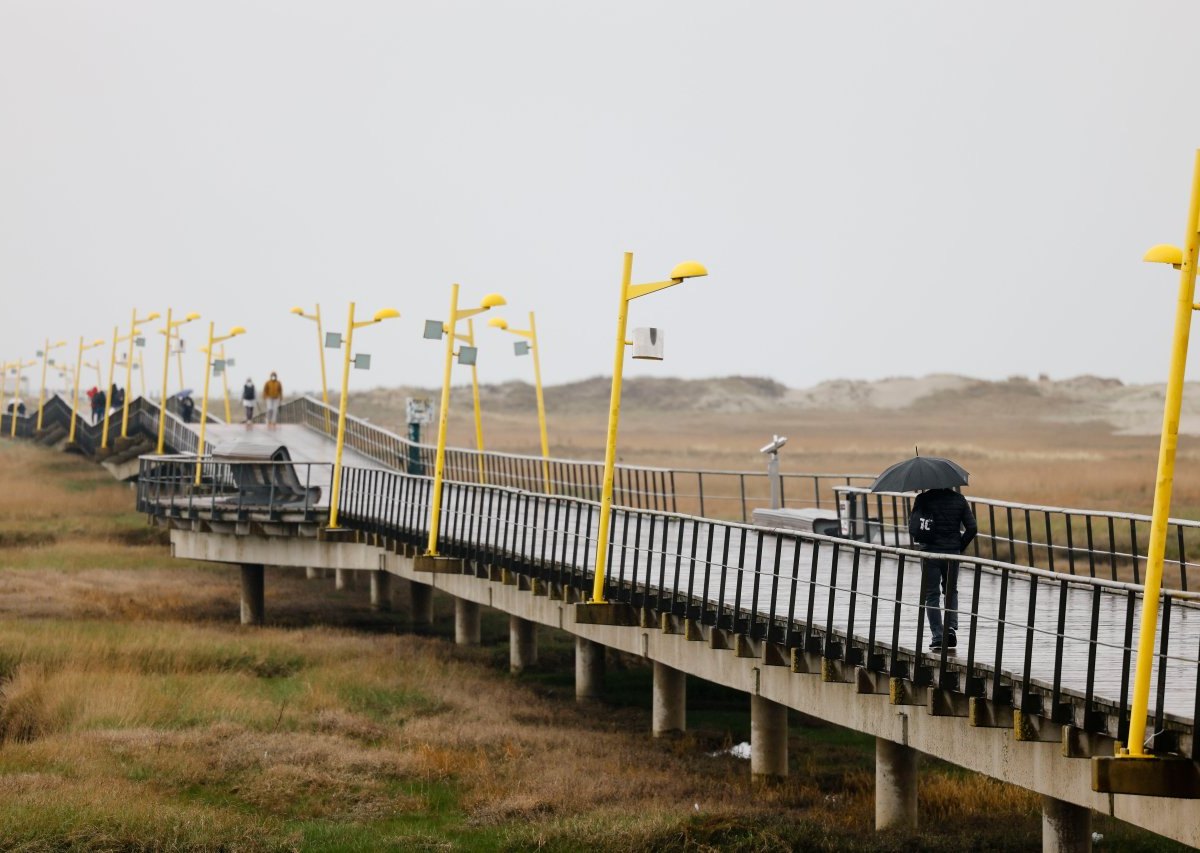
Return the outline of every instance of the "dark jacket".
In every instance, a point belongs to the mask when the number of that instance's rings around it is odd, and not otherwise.
[[[977,534],[977,524],[967,500],[959,493],[951,489],[932,489],[918,495],[913,505],[909,523],[909,530],[912,540],[926,550],[942,553],[963,553]]]

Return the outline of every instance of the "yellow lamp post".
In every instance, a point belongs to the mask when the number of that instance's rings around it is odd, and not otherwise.
[[[355,303],[350,302],[345,340],[338,341],[338,346],[344,346],[345,350],[343,365],[334,467],[332,475],[330,502],[329,529],[338,528],[338,507],[347,410],[349,373],[350,369],[353,334],[356,329],[378,323],[386,319],[400,318],[399,312],[393,308],[384,308],[375,312],[371,320],[355,322]],[[363,369],[369,362],[369,357],[366,362],[362,362]],[[356,356],[356,366],[360,363]]]
[[[107,449],[110,430],[110,415],[114,404],[112,393],[114,387],[115,371],[117,363],[117,348],[120,343],[126,340],[131,340],[142,332],[135,326],[127,336],[120,335],[119,327],[114,326],[110,355],[110,368],[108,374],[108,386],[103,389],[106,396],[106,401],[102,431],[101,449]],[[126,397],[128,397],[128,388],[126,388]]]
[[[205,442],[209,388],[212,366],[212,356],[214,345],[245,333],[246,329],[240,326],[233,326],[228,334],[221,336],[214,336],[214,323],[210,321],[208,333],[208,345],[203,350],[206,355],[204,388],[200,421],[200,427],[197,448],[197,459],[195,475],[195,484],[199,485],[201,481],[203,453]]]
[[[1196,151],[1184,249],[1166,245],[1155,245],[1146,254],[1143,260],[1170,264],[1180,270],[1169,377],[1166,392],[1150,536],[1147,553],[1146,574],[1127,744],[1121,755],[1134,758],[1145,757],[1145,732],[1158,612],[1168,521],[1172,492],[1188,343],[1192,313],[1198,306],[1194,304],[1200,211],[1200,151]]]
[[[3,402],[7,399],[6,393],[7,377],[9,370],[15,367],[15,362],[5,362],[0,364],[0,404],[7,404]]]
[[[66,346],[65,340],[51,344],[48,338],[45,339],[44,348],[40,354],[42,361],[41,383],[39,388],[38,407],[36,426],[37,431],[42,430],[44,405],[46,386],[46,379],[47,367],[50,361],[49,354],[51,350]]]
[[[159,334],[167,335],[169,352],[166,355],[175,354],[177,367],[179,387],[180,391],[185,389],[184,371],[183,366],[184,343],[180,330],[176,327],[168,336],[164,329],[157,330]],[[178,346],[173,349],[170,348],[170,342],[177,342]]]
[[[135,343],[139,334],[136,328],[139,323],[152,321],[159,318],[158,312],[152,312],[144,318],[138,319],[136,309],[132,311],[131,333],[128,339],[129,343],[128,353],[126,361],[126,380],[123,404],[121,438],[127,438],[130,397]]]
[[[703,265],[694,261],[683,262],[672,269],[669,280],[631,286],[633,254],[626,252],[624,258],[617,328],[616,344],[607,433],[605,464],[602,489],[592,603],[599,604],[606,603],[603,594],[607,557],[616,450],[624,356],[624,349],[628,344],[626,337],[628,306],[632,300],[682,283],[685,279],[706,276],[708,272]]]
[[[473,320],[468,319],[467,324],[468,330],[466,334],[457,334],[453,337],[471,350],[471,354],[466,361],[462,361],[462,347],[459,351],[461,363],[469,363],[471,370],[473,407],[476,438],[477,458],[480,484],[486,482],[483,433],[479,389],[477,374],[477,353],[473,327]]]
[[[493,308],[507,304],[500,294],[494,293],[484,296],[478,308],[458,309],[459,284],[452,284],[449,319],[439,327],[437,320],[426,322],[426,337],[435,339],[445,335],[446,341],[443,381],[439,415],[438,437],[430,518],[430,527],[426,557],[437,557],[438,532],[441,506],[441,490],[444,472],[444,461],[449,408],[450,386],[455,342],[460,339],[455,330],[458,321],[469,318]],[[460,351],[460,362],[467,363],[463,358]]]
[[[540,366],[540,357],[534,311],[529,311],[529,329],[525,330],[511,328],[503,318],[497,317],[489,320],[489,325],[526,339],[529,342],[519,341],[515,343],[515,351],[518,356],[531,353],[534,371],[537,408],[543,464],[544,491],[548,494],[553,494],[553,489],[550,477],[548,436],[547,431]]]
[[[181,326],[189,322],[200,319],[200,314],[193,312],[189,313],[183,318],[179,320],[172,320],[172,309],[168,307],[164,327],[160,332],[164,335],[164,353],[162,383],[156,453],[162,455],[165,449],[165,429],[167,405],[169,365],[169,359],[171,352],[171,340],[174,332]]]
[[[232,423],[232,415],[231,400],[228,385],[228,369],[234,363],[227,358],[224,345],[221,346],[216,354],[216,360],[212,364],[214,370],[219,369],[222,379],[222,396],[225,423]],[[207,353],[207,348],[201,348],[201,353]]]
[[[85,345],[83,336],[80,336],[78,345],[77,362],[74,379],[74,391],[72,399],[72,412],[68,440],[68,444],[73,444],[75,440],[78,412],[79,391],[80,381],[83,365],[83,352],[104,345],[104,339],[98,339],[89,344]]]
[[[16,434],[16,422],[18,406],[16,404],[20,394],[22,370],[26,367],[31,367],[37,364],[37,359],[32,359],[26,362],[18,361],[14,363],[16,370],[16,387],[14,393],[14,403],[13,408],[10,414],[10,437],[15,438]]]
[[[297,306],[290,309],[290,313],[294,314],[302,318],[312,320],[316,322],[319,361],[321,375],[322,399],[325,406],[325,426],[327,434],[332,433],[329,409],[329,403],[327,385],[324,337],[319,303],[317,303],[313,314],[308,314],[301,307]]]

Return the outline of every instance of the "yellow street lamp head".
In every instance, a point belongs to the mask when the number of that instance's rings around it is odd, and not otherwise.
[[[61,347],[66,345],[66,341],[64,340],[60,340],[52,345],[52,349],[53,348]]]
[[[148,322],[159,318],[160,314],[157,312],[150,312],[152,313],[142,320],[144,322]]]
[[[375,312],[373,316],[373,322],[381,322],[382,320],[389,319],[398,318],[402,315],[394,308],[383,308]]]
[[[230,330],[228,337],[232,337],[246,333],[246,329],[241,326],[233,326]]]
[[[102,345],[105,343],[104,339],[97,339],[91,343],[89,347],[97,347]]]
[[[196,312],[189,312],[185,317],[182,322],[189,322],[200,319],[201,315]]]
[[[686,261],[675,266],[670,274],[670,278],[677,283],[682,282],[684,279],[707,276],[707,269],[700,263],[696,261]]]
[[[304,311],[300,306],[295,306],[290,309],[290,313],[292,313],[300,316],[304,316]]]
[[[481,309],[489,309],[494,307],[506,305],[507,303],[503,296],[497,293],[492,293],[484,296],[480,304]]]
[[[1176,269],[1180,268],[1183,262],[1183,251],[1178,247],[1167,244],[1157,244],[1149,249],[1144,255],[1143,260],[1147,262],[1164,263],[1169,264]]]
[[[508,327],[508,324],[506,320],[500,317],[494,317],[488,321],[488,325],[505,331]]]

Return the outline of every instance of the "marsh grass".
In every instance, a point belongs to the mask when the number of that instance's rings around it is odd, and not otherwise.
[[[0,534],[37,531],[39,542],[0,541],[0,850],[680,850],[1022,850],[1038,846],[1039,802],[1027,792],[928,761],[918,791],[923,827],[920,835],[873,833],[873,741],[848,730],[794,716],[791,737],[792,774],[781,786],[753,789],[745,762],[718,751],[750,735],[745,695],[689,680],[690,732],[679,740],[656,742],[648,737],[651,671],[637,658],[611,657],[606,704],[582,708],[572,701],[572,639],[557,630],[540,632],[540,666],[516,678],[507,674],[507,620],[498,613],[484,613],[484,647],[459,649],[444,640],[452,632],[452,601],[436,597],[436,627],[429,637],[407,634],[404,616],[371,612],[364,589],[334,593],[330,583],[271,568],[267,572],[268,628],[237,627],[238,578],[230,569],[170,560],[164,547],[124,535],[137,527],[129,488],[106,481],[79,490],[59,484],[93,477],[90,463],[0,441],[0,494],[7,503]],[[1173,849],[1118,825],[1112,830],[1125,849]]]

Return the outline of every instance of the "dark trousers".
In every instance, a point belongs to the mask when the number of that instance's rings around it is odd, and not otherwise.
[[[958,561],[939,559],[922,559],[922,583],[921,598],[930,629],[931,642],[940,643],[943,638],[943,618],[941,600],[943,593],[945,600],[945,627],[957,633],[958,623]]]

